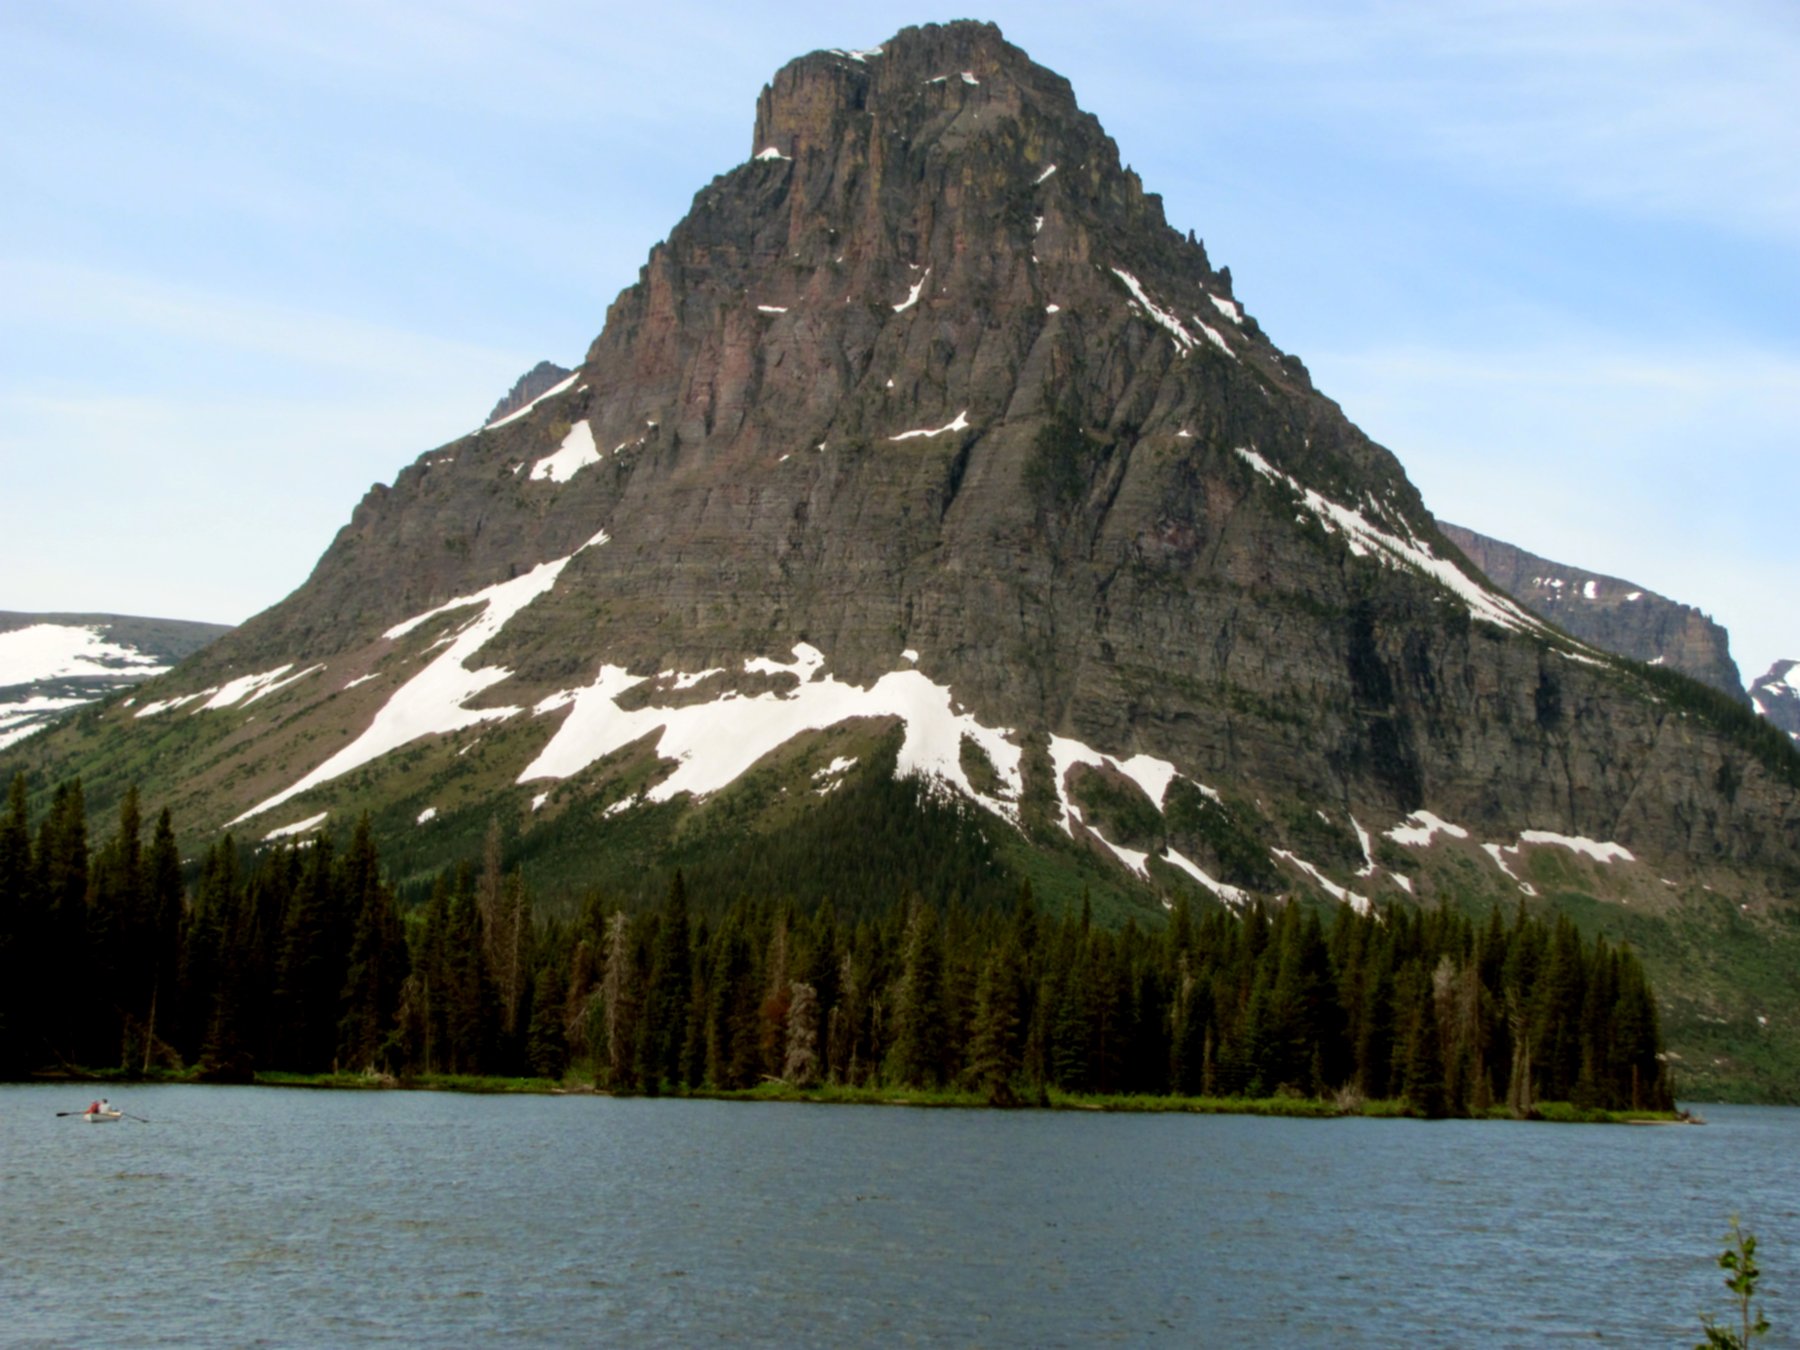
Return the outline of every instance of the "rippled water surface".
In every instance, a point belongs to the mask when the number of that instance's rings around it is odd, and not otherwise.
[[[682,1342],[843,1343],[851,1341],[1367,1345],[1693,1344],[1701,1310],[1726,1311],[1713,1256],[1730,1211],[1761,1237],[1768,1311],[1784,1344],[1800,1344],[1800,1110],[1709,1107],[1704,1129],[946,1111],[641,1100],[171,1087],[120,1091],[117,1103],[152,1122],[93,1126],[54,1115],[87,1102],[79,1087],[0,1087],[0,1343],[241,1344]]]

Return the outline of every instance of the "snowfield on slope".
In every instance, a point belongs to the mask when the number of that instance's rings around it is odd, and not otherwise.
[[[108,641],[101,635],[102,625],[80,626],[40,623],[0,633],[0,688],[52,679],[115,676],[125,673],[146,677],[162,673],[169,668],[158,659],[135,648]]]

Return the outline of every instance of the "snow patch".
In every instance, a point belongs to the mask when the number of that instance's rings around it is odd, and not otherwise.
[[[757,308],[759,312],[771,314],[783,314],[787,312],[787,307],[783,306],[762,305],[758,305]]]
[[[727,786],[765,755],[803,732],[820,730],[857,717],[897,717],[906,727],[895,771],[933,776],[1006,820],[1017,823],[1022,753],[1009,730],[986,727],[953,707],[949,687],[935,684],[916,670],[890,672],[866,688],[842,682],[825,670],[825,657],[804,642],[794,647],[792,663],[759,658],[744,662],[744,672],[792,675],[795,687],[746,697],[733,689],[711,702],[674,707],[651,704],[628,709],[619,706],[618,697],[646,681],[617,666],[603,664],[592,684],[568,693],[569,712],[555,735],[517,780],[565,779],[625,745],[654,734],[658,755],[677,764],[673,772],[646,792],[648,801],[665,802],[685,792],[702,797]],[[960,766],[962,738],[971,738],[990,759],[1003,785],[996,796],[977,792]]]
[[[972,86],[979,85],[980,82],[971,71],[961,71],[961,78],[964,83]]]
[[[893,311],[897,313],[903,312],[915,305],[930,274],[930,269],[926,268],[918,281],[913,284],[906,299],[902,302],[892,306]]]
[[[1061,820],[1066,833],[1073,834],[1069,818],[1081,816],[1069,798],[1066,785],[1067,774],[1078,765],[1112,769],[1133,781],[1160,812],[1169,786],[1179,774],[1178,768],[1168,761],[1143,753],[1122,760],[1098,751],[1076,740],[1052,734],[1050,739],[1053,779],[1058,796]]]
[[[418,825],[424,825],[436,817],[438,813],[436,807],[427,807],[418,814],[415,823]]]
[[[0,633],[0,688],[51,679],[117,675],[124,671],[147,677],[164,673],[170,668],[155,657],[128,646],[105,640],[101,625],[81,626],[40,623]]]
[[[1520,892],[1528,896],[1536,896],[1537,892],[1532,885],[1520,879],[1506,863],[1502,853],[1510,853],[1516,856],[1519,850],[1516,846],[1506,849],[1496,843],[1485,843],[1480,846],[1492,859],[1496,865],[1504,874],[1517,883]]]
[[[187,704],[208,696],[216,692],[216,688],[210,688],[196,693],[148,703],[134,713],[134,719],[140,719],[175,710]]]
[[[1150,299],[1138,279],[1133,274],[1115,267],[1110,269],[1154,321],[1170,333],[1176,344],[1178,351],[1185,355],[1197,345],[1196,339],[1187,330],[1173,313],[1163,309]]]
[[[1377,868],[1371,852],[1371,838],[1367,830],[1351,815],[1349,819],[1358,840],[1365,865],[1355,874],[1362,879],[1372,876]]]
[[[1060,306],[1056,304],[1052,303],[1046,305],[1045,312],[1049,314],[1054,314],[1060,312]]]
[[[330,812],[323,812],[298,822],[271,830],[263,837],[265,842],[291,837],[311,832],[323,824],[328,818]]]
[[[760,151],[753,157],[756,161],[791,160],[792,157],[781,152],[777,147],[769,146]]]
[[[915,649],[909,648],[902,651],[902,659],[911,664],[916,664],[919,658],[919,652]]]
[[[1034,181],[1034,186],[1042,184],[1057,172],[1057,165],[1053,163],[1046,167]]]
[[[600,462],[602,457],[596,445],[589,419],[582,419],[575,424],[566,435],[557,451],[534,464],[529,475],[531,480],[546,480],[556,483],[564,483],[573,478],[581,469]]]
[[[1423,847],[1428,845],[1435,834],[1440,833],[1456,839],[1467,839],[1470,833],[1461,826],[1441,820],[1429,811],[1421,810],[1412,813],[1402,822],[1386,832],[1385,837],[1393,842],[1409,847]],[[1365,856],[1368,847],[1365,842]]]
[[[843,784],[845,774],[859,762],[857,757],[838,756],[833,759],[830,764],[814,772],[812,776],[816,794],[822,796],[828,795]]]
[[[1289,863],[1306,874],[1325,892],[1341,903],[1347,903],[1357,914],[1366,915],[1372,912],[1372,904],[1367,897],[1349,890],[1325,877],[1316,866],[1287,850],[1271,849],[1272,856]]]
[[[1521,844],[1554,845],[1589,857],[1600,863],[1609,864],[1614,861],[1635,862],[1635,856],[1624,846],[1614,842],[1598,842],[1584,837],[1572,836],[1541,830],[1526,830],[1519,836]],[[1516,845],[1511,851],[1515,853],[1519,850]]]
[[[969,426],[965,409],[959,412],[955,419],[944,426],[934,429],[918,429],[904,432],[888,438],[893,441],[901,441],[914,438],[932,438],[949,431],[967,430]]]
[[[1171,847],[1166,849],[1163,856],[1165,861],[1185,872],[1220,900],[1233,908],[1241,908],[1248,905],[1252,898],[1249,893],[1212,877],[1196,864]]]
[[[1242,315],[1239,306],[1234,302],[1225,298],[1209,294],[1208,298],[1218,311],[1234,324],[1241,325],[1242,321]]]

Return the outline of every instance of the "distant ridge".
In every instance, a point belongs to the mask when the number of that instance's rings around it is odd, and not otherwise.
[[[232,629],[229,625],[95,613],[28,613],[0,611],[0,748],[12,745],[79,707],[160,674]]]
[[[1462,526],[1440,522],[1440,528],[1494,583],[1532,611],[1576,637],[1615,654],[1681,671],[1741,701],[1745,698],[1742,677],[1730,653],[1728,631],[1700,610],[1625,580],[1545,558]]]
[[[1800,743],[1800,661],[1785,659],[1776,661],[1767,672],[1750,686],[1750,696],[1756,710]]]

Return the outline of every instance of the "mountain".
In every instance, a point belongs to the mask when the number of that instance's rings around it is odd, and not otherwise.
[[[1750,686],[1750,695],[1757,711],[1796,740],[1800,742],[1800,661],[1782,660],[1776,662],[1767,672]]]
[[[571,376],[571,371],[546,360],[539,362],[517,380],[507,395],[497,402],[484,425],[491,427],[500,423],[527,408],[542,396],[554,390]]]
[[[1730,653],[1728,632],[1700,610],[1623,580],[1543,558],[1461,526],[1440,522],[1441,531],[1494,583],[1534,613],[1593,646],[1653,665],[1666,665],[1742,700],[1744,682]]]
[[[0,750],[35,733],[72,710],[159,675],[231,629],[226,625],[102,614],[31,614],[0,611]]]
[[[508,416],[423,455],[366,495],[300,589],[124,704],[14,752],[40,786],[78,772],[97,811],[134,780],[192,831],[277,841],[368,814],[404,882],[480,852],[489,823],[539,896],[654,895],[679,863],[696,894],[755,892],[867,904],[909,888],[932,900],[1005,901],[1027,879],[1047,905],[1156,922],[1174,896],[1238,906],[1254,895],[1357,905],[1557,903],[1589,926],[1654,947],[1678,1055],[1800,1084],[1800,1038],[1751,1059],[1757,1016],[1800,1025],[1792,981],[1743,973],[1787,948],[1800,862],[1800,754],[1746,707],[1673,671],[1621,661],[1545,622],[1478,573],[1439,528],[1393,454],[1366,438],[1270,338],[1192,232],[1178,232],[1062,77],[1033,63],[989,24],[909,27],[879,49],[817,52],[786,65],[760,94],[747,159],[711,181],[614,305],[577,370]]]

